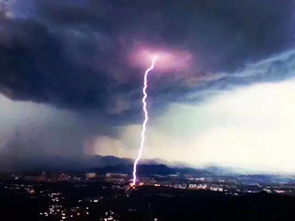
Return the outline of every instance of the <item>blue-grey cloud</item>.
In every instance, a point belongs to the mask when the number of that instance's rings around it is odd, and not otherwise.
[[[161,46],[182,51],[189,51],[193,59],[190,71],[179,73],[155,74],[150,78],[151,86],[149,104],[152,119],[173,102],[181,103],[201,102],[222,91],[257,83],[284,80],[294,76],[295,53],[293,48],[294,44],[294,1],[290,0],[247,1],[227,0],[151,0],[147,1],[135,0],[100,0],[65,0],[61,1],[43,0],[17,0],[12,5],[9,0],[0,0],[0,92],[13,100],[33,101],[24,103],[12,102],[7,106],[12,107],[17,111],[6,110],[1,112],[0,136],[1,154],[11,154],[13,160],[18,154],[22,157],[58,154],[72,156],[80,156],[86,141],[93,137],[110,137],[110,143],[116,147],[121,148],[120,134],[117,125],[124,126],[139,122],[141,115],[140,102],[143,70],[131,66],[128,59],[129,53],[139,45],[144,44],[155,46]],[[124,151],[130,152],[133,139],[133,146],[137,145],[134,138],[136,131],[132,130],[124,146]],[[33,106],[31,113],[26,119],[23,115],[27,106]],[[5,99],[0,96],[1,110],[5,109]],[[34,103],[42,103],[41,112]],[[21,141],[16,135],[19,130]],[[14,149],[21,146],[20,151]],[[63,112],[58,109],[67,110]]]
[[[290,1],[271,0],[266,3],[252,0],[241,2],[232,0],[220,1],[216,0],[178,1],[154,0],[146,2],[136,0],[128,1],[69,1],[30,0],[26,7],[18,0],[8,16],[2,12],[0,24],[1,33],[0,42],[0,91],[11,98],[46,103],[59,107],[83,111],[94,111],[114,122],[122,118],[132,120],[137,119],[140,102],[141,70],[130,67],[127,57],[129,52],[140,42],[152,45],[161,45],[182,50],[189,50],[194,56],[193,71],[181,75],[171,74],[169,78],[156,76],[152,79],[157,86],[152,93],[154,106],[160,109],[172,101],[179,101],[184,95],[217,88],[225,89],[235,85],[243,85],[259,81],[284,79],[289,76],[289,72],[277,73],[277,69],[283,69],[285,61],[273,62],[264,75],[259,73],[237,78],[233,73],[242,72],[248,65],[283,52],[294,45],[293,41],[294,31],[293,24],[294,12],[294,3]],[[20,8],[24,8],[23,15]]]

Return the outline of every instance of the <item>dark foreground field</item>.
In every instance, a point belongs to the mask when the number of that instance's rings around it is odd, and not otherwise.
[[[29,220],[27,221],[40,220],[99,220],[142,221],[184,221],[188,220],[205,221],[235,220],[240,221],[251,221],[255,220],[260,221],[270,221],[295,220],[295,197],[274,195],[263,193],[259,193],[240,196],[228,196],[220,193],[205,191],[197,191],[179,190],[163,188],[147,187],[132,191],[127,194],[122,190],[102,189],[99,185],[94,183],[78,188],[66,183],[64,184],[53,184],[42,186],[45,189],[49,189],[53,192],[62,192],[64,197],[61,202],[53,202],[43,195],[37,194],[29,195],[25,193],[10,191],[3,191],[0,196],[0,220]],[[79,204],[80,207],[88,208],[89,214],[80,216],[63,218],[56,216],[40,216],[40,212],[45,210],[49,204],[62,204],[64,208],[71,208],[78,205],[77,203],[78,199],[93,197],[101,196],[101,200],[95,204],[84,201]],[[111,215],[106,216],[106,211],[112,211]]]

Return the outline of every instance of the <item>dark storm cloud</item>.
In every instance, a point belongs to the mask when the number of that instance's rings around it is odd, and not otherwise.
[[[233,69],[242,65],[247,61],[253,61],[292,45],[293,35],[293,18],[294,4],[290,1],[271,0],[267,2],[263,1],[251,0],[242,2],[234,0],[218,1],[219,0],[177,1],[152,0],[147,2],[136,0],[124,1],[88,1],[83,5],[75,4],[71,1],[62,1],[62,3],[54,3],[47,1],[39,1],[41,8],[40,15],[59,26],[76,28],[80,26],[87,26],[100,34],[108,36],[114,47],[121,46],[116,44],[119,38],[125,40],[124,44],[133,44],[136,39],[150,42],[154,44],[162,44],[189,49],[196,53],[201,61],[201,66],[206,70],[224,70]]]
[[[180,77],[172,74],[169,80],[162,77],[155,77],[154,81],[157,86],[153,91],[155,106],[163,105],[195,90],[201,91],[210,88],[226,88],[228,84],[251,83],[268,77],[254,76],[241,79],[230,76],[217,77],[222,73],[235,73],[250,62],[255,62],[285,50],[293,45],[293,18],[294,4],[291,0],[246,1],[228,0],[224,1],[216,0],[154,0],[144,1],[134,0],[100,1],[90,0],[86,1],[72,0],[57,1],[47,0],[34,0],[30,16],[18,18],[19,9],[13,18],[1,17],[0,58],[0,91],[12,98],[48,103],[61,107],[72,108],[78,110],[94,110],[105,116],[119,117],[124,116],[134,117],[139,107],[141,76],[138,70],[130,67],[126,58],[128,53],[141,42],[153,45],[161,45],[182,50],[189,50],[194,56],[194,72]]]

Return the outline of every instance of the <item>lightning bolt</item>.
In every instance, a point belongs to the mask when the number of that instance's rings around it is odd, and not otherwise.
[[[137,177],[137,166],[142,156],[144,148],[145,142],[145,138],[146,126],[148,122],[149,118],[147,107],[147,103],[146,100],[148,96],[147,92],[148,86],[148,78],[149,74],[155,67],[157,59],[157,55],[152,58],[151,66],[145,71],[144,78],[144,85],[142,91],[143,93],[142,104],[144,116],[144,120],[142,125],[141,134],[141,141],[140,146],[137,157],[134,162],[133,169],[133,179],[131,184],[129,185],[134,186],[136,185]]]

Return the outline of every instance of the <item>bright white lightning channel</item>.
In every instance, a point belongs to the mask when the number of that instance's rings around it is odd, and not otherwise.
[[[137,166],[142,156],[144,148],[145,142],[145,138],[146,126],[148,122],[149,118],[147,107],[147,103],[146,100],[148,96],[147,92],[148,86],[148,78],[149,74],[155,67],[156,62],[157,60],[157,56],[154,56],[152,59],[151,66],[145,71],[144,78],[144,85],[142,90],[143,94],[142,103],[143,107],[144,119],[142,126],[141,133],[141,141],[139,151],[137,157],[134,162],[133,169],[133,179],[131,185],[131,186],[135,186],[136,185],[137,177]]]

